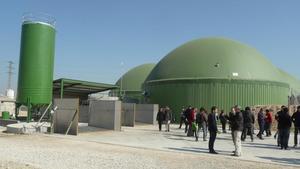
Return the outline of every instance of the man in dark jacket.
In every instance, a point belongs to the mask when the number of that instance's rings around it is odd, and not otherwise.
[[[218,129],[217,128],[217,118],[216,114],[218,110],[216,106],[214,106],[211,108],[211,112],[208,116],[208,129],[210,134],[209,143],[209,153],[215,154],[219,154],[214,150],[214,144],[217,134]]]
[[[263,140],[262,135],[264,131],[264,124],[265,126],[264,122],[265,122],[264,118],[265,116],[262,108],[261,108],[257,116],[258,123],[259,127],[259,134],[258,132],[257,137],[262,140]]]
[[[233,156],[241,156],[242,151],[241,142],[241,136],[243,129],[243,116],[241,112],[241,107],[237,105],[234,107],[235,111],[235,115],[233,117],[233,121],[232,128],[234,140],[235,150]]]
[[[180,115],[180,122],[179,129],[181,129],[183,123],[185,123],[185,118],[186,120],[185,113],[185,108],[183,107],[181,112]]]
[[[162,108],[160,108],[158,113],[157,114],[156,120],[158,121],[159,129],[160,132],[162,128],[163,121],[165,121],[165,116],[164,109]]]
[[[277,119],[277,131],[274,136],[275,140],[277,136],[277,146],[280,147],[281,145],[279,144],[281,144],[279,128],[279,124],[278,119],[279,121],[279,115],[283,113],[283,111],[286,106],[282,105],[280,111],[276,113],[275,118],[276,121]]]
[[[280,140],[281,149],[288,149],[288,144],[290,132],[291,122],[291,118],[289,114],[289,111],[287,107],[284,107],[282,113],[281,112],[278,116],[278,125]]]
[[[298,144],[298,133],[300,133],[300,105],[299,107],[298,105],[297,110],[294,114],[293,112],[292,119],[292,120],[294,124],[294,148],[296,148]]]
[[[254,124],[255,120],[254,113],[252,113],[250,107],[246,107],[244,112],[243,113],[243,120],[244,126],[242,134],[242,141],[245,141],[246,137],[249,132],[251,140],[253,143],[253,132]]]
[[[222,125],[222,131],[223,133],[227,133],[226,129],[227,119],[228,119],[226,113],[225,115],[224,110],[221,110],[221,112],[219,116],[220,121]]]

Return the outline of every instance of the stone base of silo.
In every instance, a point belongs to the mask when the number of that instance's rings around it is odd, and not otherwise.
[[[50,123],[42,123],[38,124],[35,122],[25,123],[27,122],[21,122],[23,123],[19,123],[7,125],[7,133],[21,134],[25,134],[42,133],[47,133],[49,126],[50,128]]]

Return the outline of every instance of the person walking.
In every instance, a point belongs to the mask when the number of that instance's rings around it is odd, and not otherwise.
[[[225,113],[224,114],[224,110],[221,110],[221,112],[219,116],[220,121],[222,125],[222,131],[223,133],[227,133],[226,128],[227,121],[227,117]]]
[[[265,125],[266,137],[268,137],[272,135],[271,133],[272,121],[272,114],[270,110],[268,109],[266,110]]]
[[[214,106],[211,108],[211,112],[208,116],[208,129],[210,134],[209,143],[209,153],[215,154],[219,154],[214,150],[214,145],[217,134],[218,129],[217,128],[217,118],[216,113],[217,115],[218,110],[216,106]]]
[[[185,133],[189,132],[188,131],[189,121],[188,121],[191,110],[192,112],[192,107],[190,106],[185,110],[184,114],[185,118],[184,122],[185,120]]]
[[[288,148],[288,144],[290,132],[290,129],[292,121],[290,114],[289,116],[289,111],[287,107],[284,107],[282,113],[281,112],[278,116],[278,125],[280,140],[281,149],[283,149],[287,150]]]
[[[292,121],[294,124],[294,148],[296,148],[298,144],[298,133],[300,133],[300,106],[298,106],[297,109],[297,111],[293,113],[292,117]]]
[[[166,127],[166,132],[170,132],[170,125],[172,118],[172,113],[169,107],[167,106],[165,109],[165,119],[166,125],[165,123]]]
[[[280,147],[282,146],[280,145],[281,143],[280,139],[279,126],[279,121],[278,123],[279,118],[278,120],[279,115],[283,113],[283,109],[286,107],[283,105],[282,104],[280,111],[276,113],[275,118],[275,119],[277,122],[277,131],[274,136],[275,140],[277,137],[277,146]]]
[[[188,129],[187,136],[189,137],[194,136],[194,133],[192,131],[192,124],[195,120],[195,108],[192,108],[189,113],[188,116]]]
[[[159,131],[161,131],[163,122],[165,121],[165,113],[163,108],[160,108],[157,114],[156,120],[158,121],[159,129]]]
[[[242,141],[245,141],[247,135],[249,134],[251,139],[251,142],[253,142],[253,132],[254,124],[255,120],[254,113],[252,113],[250,107],[246,107],[244,112],[243,113],[243,123],[244,125],[242,135]]]
[[[204,108],[202,106],[199,111],[196,115],[197,132],[196,137],[197,135],[196,140],[197,142],[200,134],[201,129],[203,132],[203,141],[207,141],[207,115]]]
[[[265,116],[262,108],[261,108],[258,113],[257,118],[258,123],[259,127],[259,134],[258,132],[257,137],[262,140],[263,140],[262,133],[263,135],[264,129],[265,123],[264,125],[265,121],[264,118]]]
[[[185,113],[185,108],[183,107],[181,112],[180,115],[180,122],[179,129],[181,129],[183,123],[185,123],[185,118],[186,120]]]
[[[243,129],[243,116],[241,112],[241,107],[237,105],[234,107],[235,111],[235,115],[233,117],[233,121],[232,128],[234,140],[235,150],[233,156],[235,156],[240,157],[242,154],[241,137],[241,136]]]

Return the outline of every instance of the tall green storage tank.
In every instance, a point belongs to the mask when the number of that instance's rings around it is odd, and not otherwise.
[[[54,66],[55,44],[55,32],[54,22],[41,21],[41,20],[34,18],[25,19],[22,24],[21,45],[20,53],[19,70],[18,81],[17,100],[17,104],[22,105],[26,105],[30,104],[32,106],[38,105],[49,104],[52,100],[52,94],[53,72]]]

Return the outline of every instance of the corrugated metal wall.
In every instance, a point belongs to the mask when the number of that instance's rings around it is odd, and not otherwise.
[[[215,105],[219,107],[219,109],[224,109],[227,113],[232,106],[237,104],[242,106],[263,105],[275,104],[280,105],[284,104],[287,105],[289,92],[289,85],[284,83],[263,81],[236,80],[205,79],[207,80],[190,80],[186,81],[182,80],[153,82],[148,82],[145,87],[150,96],[149,97],[149,102],[158,104],[162,106],[170,106],[177,115],[177,118],[181,110],[182,106],[186,106],[191,105],[199,108],[202,106],[209,110],[211,106]]]

